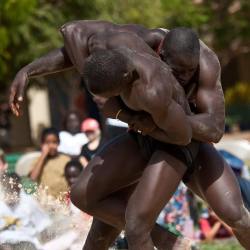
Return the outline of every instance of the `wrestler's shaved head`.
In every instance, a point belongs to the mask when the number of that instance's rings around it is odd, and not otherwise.
[[[199,39],[196,33],[192,29],[188,28],[180,27],[181,28],[176,28],[169,31],[166,35],[164,39],[160,53],[162,59],[169,65],[178,81],[183,85],[187,84],[193,76],[197,69],[199,63],[200,53],[200,46]]]
[[[121,89],[123,82],[128,70],[127,61],[126,57],[123,54],[116,50],[98,50],[91,55],[86,61],[84,68],[84,79],[86,84],[91,93],[98,95],[101,95],[105,93],[113,92]]]
[[[177,53],[186,56],[199,56],[200,50],[199,38],[198,37],[196,33],[192,29],[183,27],[179,27],[181,28],[176,28],[169,31],[165,37],[163,44],[164,56],[170,56],[174,53]]]

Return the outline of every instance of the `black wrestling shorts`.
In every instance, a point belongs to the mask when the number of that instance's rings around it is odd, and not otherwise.
[[[149,136],[145,136],[141,134],[132,131],[127,132],[132,136],[137,143],[144,157],[149,161],[154,152],[158,150],[167,152],[168,153],[184,163],[187,167],[187,170],[183,178],[183,182],[188,182],[190,178],[190,177],[194,171],[196,166],[196,159],[198,154],[200,142],[194,140],[189,144],[185,146],[183,146],[172,144],[165,143],[157,140]]]

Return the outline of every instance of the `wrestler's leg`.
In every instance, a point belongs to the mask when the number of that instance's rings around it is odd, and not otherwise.
[[[79,177],[77,183],[72,187],[71,194],[72,202],[80,209],[107,223],[120,229],[123,229],[124,225],[124,213],[126,205],[126,200],[120,190],[127,187],[136,182],[141,176],[144,169],[147,164],[147,160],[141,155],[137,144],[129,134],[122,135],[110,143],[91,161]]]
[[[99,220],[94,217],[93,220],[86,242],[84,246],[83,250],[93,250],[91,249],[106,250],[113,243],[118,236],[120,234],[121,230],[114,227],[103,222]],[[123,197],[124,201],[127,203],[128,200],[133,191],[134,191],[136,184],[132,184],[131,186],[127,187],[120,191],[116,192],[117,193],[119,198]],[[175,242],[175,239],[173,239],[173,242]]]
[[[84,246],[82,250],[94,250],[92,249],[101,250],[105,250],[109,248],[109,247],[115,240],[120,233],[120,230],[101,221],[95,218],[94,218],[89,232]]]
[[[200,148],[199,156],[200,168],[197,169],[194,174],[194,181],[197,189],[198,186],[198,192],[205,198],[209,205],[220,218],[232,228],[236,236],[240,242],[246,249],[250,249],[250,214],[244,206],[239,186],[232,170],[231,169],[222,158],[213,146],[209,144],[202,144]]]
[[[186,170],[186,167],[183,163],[167,153],[160,151],[156,151],[153,155],[139,183],[130,198],[127,206],[125,218],[126,218],[126,222],[125,229],[130,250],[154,250],[154,245],[150,234],[155,224],[155,220],[166,203],[172,196],[179,184]]]
[[[141,155],[137,145],[129,135],[121,137],[111,144],[98,156],[92,160],[80,177],[77,183],[73,188],[71,192],[72,200],[76,206],[82,210],[87,212],[95,217],[100,219],[100,221],[94,225],[89,234],[90,236],[86,244],[89,248],[85,249],[106,249],[102,248],[89,247],[92,243],[88,244],[94,237],[95,233],[109,239],[112,237],[108,234],[114,235],[114,229],[111,227],[100,225],[104,221],[120,230],[124,228],[125,222],[125,210],[128,199],[124,199],[124,191],[114,192],[126,185],[137,180],[141,176],[144,169],[147,164],[145,159]],[[187,249],[183,247],[189,243],[184,240],[176,237],[167,231],[156,226],[152,232],[155,245],[160,249]],[[103,240],[103,247],[106,244]],[[127,191],[130,188],[126,187]]]

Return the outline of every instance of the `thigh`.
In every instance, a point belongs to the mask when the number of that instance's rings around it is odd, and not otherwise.
[[[127,207],[126,216],[126,222],[140,219],[146,222],[146,221],[152,226],[153,226],[158,215],[164,206],[169,200],[172,196],[179,184],[187,168],[185,164],[167,153],[160,151],[156,151],[153,155],[140,180],[134,192],[131,196]]]
[[[235,176],[232,170],[223,159],[217,151],[212,145],[203,143],[201,146],[199,154],[199,162],[200,166],[195,172],[194,180],[197,185],[200,191],[208,203],[215,212],[222,218],[230,219],[229,218],[233,219],[234,216],[243,204],[240,190]]]
[[[84,194],[93,199],[101,199],[112,193],[117,191],[134,183],[140,178],[144,169],[147,164],[147,160],[143,157],[137,144],[134,140],[129,134],[125,134],[113,140],[105,146],[102,151],[91,160],[80,176],[77,183],[78,189],[79,191],[84,190]]]

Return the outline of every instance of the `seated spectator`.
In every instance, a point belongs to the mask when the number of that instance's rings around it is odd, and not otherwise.
[[[231,228],[228,226],[218,218],[216,214],[210,209],[208,209],[208,211],[204,213],[200,219],[199,223],[201,232],[201,239],[204,240],[210,241],[214,239],[219,239],[232,237],[233,235]]]
[[[68,184],[69,188],[70,187],[74,184],[81,173],[83,169],[83,166],[81,164],[78,160],[70,160],[66,165],[64,171],[64,175]]]
[[[69,188],[74,184],[81,173],[83,171],[83,167],[81,163],[77,160],[70,160],[66,165],[64,171],[64,175],[68,184]],[[66,202],[69,206],[72,213],[77,213],[81,212],[78,208],[73,205],[70,200],[70,190],[66,198],[67,199]]]
[[[59,152],[73,156],[77,156],[80,154],[82,146],[88,142],[88,140],[85,134],[80,130],[81,120],[77,112],[72,111],[67,114],[67,115],[65,119],[64,126],[64,130],[59,133],[60,141],[60,142],[58,150]]]
[[[183,234],[183,235],[188,237],[193,238],[194,229],[193,228],[193,223],[190,216],[189,206],[188,202],[187,193],[187,188],[182,184],[181,183],[173,196],[162,211],[157,221],[160,224],[168,228],[169,230],[178,235]]]
[[[42,132],[41,141],[41,155],[35,162],[29,175],[32,180],[43,186],[48,188],[48,194],[49,194],[55,197],[60,197],[62,194],[67,192],[67,185],[66,181],[64,177],[64,168],[66,164],[70,159],[70,157],[65,155],[58,152],[59,139],[59,135],[57,130],[53,128],[47,128]]]
[[[7,161],[6,163],[4,151],[0,149],[0,176],[3,171],[7,170],[8,166]]]
[[[81,130],[85,133],[89,141],[89,142],[82,147],[80,155],[80,161],[83,166],[86,167],[86,166],[91,159],[92,159],[103,144],[100,127],[98,121],[92,118],[88,118],[84,120],[81,126]]]
[[[49,218],[45,212],[41,208],[35,199],[31,195],[27,195],[22,189],[22,186],[20,181],[20,177],[16,173],[9,174],[5,173],[2,177],[1,180],[4,191],[4,195],[3,200],[0,201],[0,244],[1,242],[0,249],[3,247],[3,249],[26,249],[28,250],[40,248],[40,243],[37,238],[40,233],[51,223]],[[17,246],[20,248],[13,248]]]

